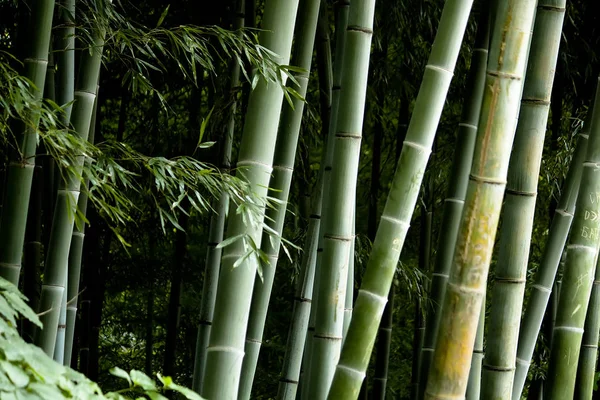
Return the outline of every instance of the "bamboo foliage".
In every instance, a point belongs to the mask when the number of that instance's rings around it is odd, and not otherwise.
[[[353,240],[354,206],[363,120],[375,4],[374,0],[357,0],[350,4],[344,49],[343,66],[341,73],[341,88],[333,148],[333,167],[329,184],[330,194],[327,198],[326,216],[323,227],[323,252],[318,274],[319,279],[315,321],[315,330],[313,338],[308,393],[309,399],[326,399],[339,357],[342,342],[345,301],[350,252]]]
[[[475,149],[464,209],[459,231],[451,270],[443,305],[443,309],[433,361],[429,371],[425,399],[456,399],[465,395],[478,322],[486,287],[486,283],[504,191],[510,152],[513,141],[528,47],[528,40],[532,27],[536,1],[507,0],[499,2],[487,69],[486,83]]]
[[[261,344],[280,248],[280,237],[283,232],[288,200],[294,168],[294,163],[304,108],[304,101],[299,98],[293,98],[292,103],[284,102],[275,151],[273,173],[269,186],[271,192],[270,196],[280,201],[267,211],[265,220],[267,225],[278,235],[271,240],[268,233],[263,233],[261,248],[268,258],[268,263],[262,263],[263,280],[255,282],[250,311],[250,316],[245,346],[245,354],[242,367],[242,374],[238,399],[249,399],[253,382]],[[309,81],[318,18],[321,0],[300,0],[298,16],[296,23],[296,40],[292,62],[304,71],[294,76],[300,85],[296,90],[303,99],[306,95]]]
[[[508,172],[502,228],[500,234],[499,252],[492,298],[487,349],[482,380],[482,397],[487,398],[506,398],[511,396],[516,362],[517,342],[523,302],[537,191],[537,187],[553,82],[561,36],[566,0],[550,1],[541,0],[538,4],[519,116]]]
[[[420,186],[450,82],[472,5],[472,1],[449,0],[445,4],[439,26],[409,126],[392,185],[379,225],[371,253],[355,305],[351,324],[341,357],[329,395],[330,399],[355,399],[358,395],[364,376],[400,254],[417,199]]]
[[[419,395],[421,399],[425,389],[428,372],[432,357],[440,319],[440,310],[445,292],[465,198],[478,124],[485,82],[485,73],[488,57],[490,19],[486,7],[483,7],[480,15],[467,84],[466,97],[462,111],[461,122],[458,127],[455,150],[447,192],[443,207],[438,250],[433,266],[427,311],[421,359],[419,390]]]
[[[80,178],[85,156],[79,155],[77,171],[73,172],[65,172],[65,176],[59,188],[55,205],[54,215],[46,258],[45,269],[39,308],[42,313],[41,319],[44,328],[36,332],[35,344],[39,346],[49,355],[53,355],[56,341],[57,331],[62,298],[66,290],[65,286],[68,272],[68,259],[81,183]],[[93,30],[93,44],[88,51],[83,51],[79,76],[74,96],[75,100],[71,117],[71,123],[75,132],[83,140],[88,140],[89,131],[96,97],[97,84],[100,71],[105,32],[98,28]]]
[[[600,91],[597,89],[595,99],[588,146],[580,183],[580,194],[577,199],[571,234],[567,248],[567,254],[558,304],[556,322],[553,329],[548,376],[547,397],[551,399],[559,399],[572,398],[575,390],[576,374],[583,331],[594,275],[594,271],[598,250],[598,231],[600,223],[600,159]],[[600,86],[600,77],[597,84]]]
[[[247,240],[236,240],[224,249],[218,282],[213,324],[212,324],[201,392],[204,397],[219,399],[233,399],[237,397],[244,352],[244,344],[250,308],[250,301],[259,260],[255,255],[243,258],[248,251],[245,247]],[[279,85],[268,84],[260,78],[255,88],[250,94],[238,159],[237,166],[243,169],[244,176],[259,199],[266,199],[273,160],[277,131],[284,92]],[[259,43],[280,56],[278,60],[283,65],[288,65],[298,1],[266,0]],[[262,221],[251,222],[247,225],[240,214],[236,214],[233,207],[228,223],[227,238],[234,238],[244,235],[253,243],[254,248],[258,249],[261,243]],[[243,260],[239,265],[235,264],[237,260]],[[257,206],[264,210],[264,204]]]
[[[8,167],[5,186],[11,190],[5,190],[2,205],[2,214],[0,220],[0,275],[12,283],[18,286],[30,195],[34,169],[37,140],[37,127],[39,120],[39,116],[34,110],[29,123],[17,122],[13,125],[17,141],[17,151],[11,157]],[[28,29],[24,29],[25,35],[23,57],[24,70],[23,75],[33,83],[32,89],[37,105],[41,104],[46,76],[53,14],[55,4],[54,0],[34,0],[29,3],[30,15],[28,22]]]

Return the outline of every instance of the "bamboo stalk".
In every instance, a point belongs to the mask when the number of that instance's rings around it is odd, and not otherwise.
[[[555,278],[561,259],[572,221],[579,190],[584,160],[588,143],[588,136],[592,112],[590,111],[584,124],[582,133],[578,134],[577,144],[561,194],[559,203],[553,217],[547,240],[526,309],[522,318],[517,350],[516,367],[512,397],[516,399],[520,398],[524,387],[535,346],[550,296]]]
[[[225,400],[237,398],[244,353],[244,344],[250,310],[250,302],[259,260],[256,254],[243,258],[247,252],[245,243],[250,240],[256,248],[261,247],[262,219],[246,223],[232,204],[226,238],[234,238],[244,234],[247,240],[237,240],[224,248],[218,281],[213,323],[211,329],[201,392],[204,397]],[[250,94],[237,165],[243,171],[243,175],[263,204],[257,204],[257,208],[263,213],[271,173],[280,114],[284,94],[281,85],[267,83],[264,79],[259,79],[255,88]],[[266,0],[259,42],[278,56],[277,62],[284,65],[288,65],[292,41],[292,37],[298,4],[298,0]]]
[[[449,0],[445,4],[439,26],[411,120],[398,165],[381,219],[367,267],[355,305],[353,318],[329,396],[330,399],[355,399],[362,383],[377,330],[382,315],[399,257],[418,196],[420,186],[450,82],[472,5],[472,1],[459,1]]]
[[[16,134],[17,144],[17,151],[11,156],[4,186],[11,189],[4,191],[4,197],[2,203],[2,214],[0,218],[0,275],[18,287],[30,195],[34,171],[37,140],[37,127],[39,120],[39,112],[33,111],[27,124],[21,121],[16,121],[13,130]],[[23,27],[24,41],[23,59],[24,69],[22,75],[30,80],[33,84],[31,89],[37,106],[41,105],[47,69],[49,48],[55,0],[32,0],[29,4],[30,15],[27,27]]]
[[[537,191],[537,186],[548,117],[552,87],[560,43],[566,0],[542,1],[538,5],[520,111],[509,167],[502,228],[500,234],[499,251],[492,297],[489,325],[488,345],[482,374],[482,397],[487,398],[506,398],[511,396],[516,362],[517,341],[522,310]]]
[[[594,276],[594,271],[598,249],[598,229],[600,229],[600,161],[600,91],[597,87],[591,124],[589,142],[581,178],[580,196],[578,196],[572,226],[572,233],[570,237],[559,299],[556,321],[553,331],[546,394],[549,399],[564,399],[573,397],[575,387],[576,373],[586,314]],[[597,84],[600,88],[600,77]]]
[[[526,63],[529,40],[537,1],[507,0],[499,2],[487,69],[486,84],[469,183],[453,261],[444,301],[438,336],[425,394],[425,399],[456,399],[465,395],[476,333],[486,286],[487,277],[505,188],[510,153],[514,137]]]
[[[441,314],[440,309],[445,293],[461,217],[468,184],[468,176],[471,166],[485,83],[485,70],[487,65],[490,30],[490,17],[486,7],[482,8],[478,22],[478,26],[467,83],[466,99],[463,105],[461,120],[458,126],[457,139],[447,191],[443,206],[437,253],[434,262],[428,301],[426,307],[426,313],[425,332],[420,356],[421,360],[419,386],[419,398],[423,397],[427,380],[427,376],[433,353]]]

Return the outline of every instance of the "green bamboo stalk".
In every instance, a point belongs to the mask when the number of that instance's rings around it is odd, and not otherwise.
[[[39,120],[39,112],[33,111],[27,124],[16,120],[13,131],[17,139],[17,151],[11,156],[4,187],[11,189],[4,191],[4,198],[2,202],[2,214],[0,218],[0,275],[12,283],[18,286],[20,272],[29,202],[35,164],[35,159],[37,140],[37,127]],[[54,0],[32,0],[27,4],[31,13],[28,22],[27,27],[23,27],[24,40],[23,59],[24,69],[22,75],[30,80],[34,84],[31,88],[37,106],[41,105],[47,69],[49,48],[54,7]]]
[[[358,0],[350,4],[341,79],[341,88],[335,135],[333,163],[336,167],[331,170],[330,195],[327,199],[326,215],[323,227],[323,249],[322,262],[319,269],[318,302],[315,317],[315,328],[310,366],[310,375],[308,394],[310,399],[326,399],[341,349],[343,326],[343,315],[349,261],[353,232],[353,221],[356,186],[367,82],[375,4],[375,0]]]
[[[488,64],[486,84],[473,161],[464,209],[453,262],[444,302],[436,347],[425,394],[425,399],[455,399],[465,395],[477,326],[486,289],[486,283],[505,187],[510,153],[514,138],[523,78],[536,4],[536,0],[526,1],[507,0],[499,2]]]
[[[415,300],[413,339],[413,344],[412,355],[414,359],[412,361],[410,399],[413,400],[417,400],[419,395],[420,377],[420,371],[422,359],[422,349],[424,337],[424,318],[422,300],[421,296],[417,296]],[[387,311],[390,306],[395,289],[394,283],[392,284],[388,298],[388,302],[384,311],[381,324],[382,328],[386,321]]]
[[[480,113],[485,81],[485,72],[488,56],[490,29],[490,18],[487,6],[482,8],[479,15],[477,31],[467,83],[467,95],[462,110],[461,121],[458,127],[454,156],[446,196],[444,202],[437,251],[431,276],[431,284],[426,310],[425,334],[421,354],[421,361],[419,385],[419,398],[423,397],[436,339],[441,315],[440,310],[445,293],[465,198],[468,184],[468,175],[470,171]]]
[[[277,396],[277,400],[295,400],[301,371],[302,358],[305,353],[308,326],[313,292],[317,253],[319,243],[322,207],[324,169],[331,152],[332,132],[328,131],[331,121],[332,93],[332,81],[333,81],[328,12],[326,0],[322,0],[319,12],[316,47],[317,51],[317,60],[321,98],[321,127],[325,134],[325,149],[322,154],[316,188],[311,198],[310,214],[305,245],[301,263],[301,271],[295,293],[291,322],[286,347],[286,351]]]
[[[538,179],[549,111],[550,100],[562,30],[566,0],[541,0],[538,4],[526,78],[524,85],[519,118],[509,166],[505,199],[503,223],[500,234],[498,259],[492,295],[493,300],[490,312],[488,344],[482,375],[482,397],[488,399],[504,399],[511,396],[516,362],[517,341],[522,310],[537,191]]]
[[[573,220],[572,233],[570,237],[558,306],[558,313],[553,331],[546,394],[549,399],[564,399],[573,397],[575,387],[576,371],[589,299],[594,275],[593,271],[598,251],[598,230],[600,226],[600,159],[600,91],[597,88],[590,131],[589,143],[583,168],[580,191],[582,195],[578,197]]]
[[[352,399],[357,397],[365,372],[401,250],[415,206],[424,172],[459,51],[473,1],[465,0],[448,0],[445,4],[438,30],[421,86],[395,175],[381,219],[367,267],[355,305],[353,318],[329,395],[330,399]]]
[[[395,289],[392,285],[377,336],[377,344],[375,370],[373,378],[373,399],[377,400],[386,398],[390,353],[392,335],[394,299]],[[418,347],[418,341],[413,343]],[[420,309],[419,301],[417,301],[417,305]],[[419,323],[416,319],[414,323]]]
[[[212,323],[213,321],[217,287],[222,251],[217,245],[223,240],[225,222],[229,197],[227,193],[223,192],[214,206],[215,213],[211,217],[209,229],[207,251],[201,301],[200,313],[194,362],[192,389],[198,393],[201,391],[206,363],[207,351]],[[235,96],[232,101],[223,144],[221,164],[222,169],[228,172],[230,171],[232,146],[235,129],[235,116],[238,105],[238,94],[240,75],[240,64],[233,59],[230,64],[230,93]],[[245,23],[246,0],[237,0],[235,17],[233,24],[234,29],[239,30],[243,28]]]
[[[590,110],[582,131],[578,136],[576,148],[561,193],[559,202],[554,214],[546,243],[527,306],[521,322],[522,326],[519,333],[515,375],[512,398],[519,399],[523,390],[538,336],[560,262],[572,221],[579,190],[584,159],[586,152],[592,112]]]
[[[596,384],[595,373],[597,359],[600,324],[600,314],[598,310],[600,306],[600,265],[597,261],[595,276],[585,323],[578,365],[574,399],[579,399],[592,400],[595,382]]]
[[[66,308],[66,329],[65,340],[64,365],[71,365],[75,327],[78,308],[78,300],[81,271],[81,267],[85,234],[85,224],[82,220],[80,223],[75,225],[74,227],[68,259],[67,298],[68,302]],[[85,217],[87,213],[88,195],[85,189],[90,184],[87,179],[84,183],[85,186],[78,199],[77,209],[81,216]],[[95,139],[97,108],[97,98],[92,112],[88,141],[93,144]],[[96,87],[96,94],[100,90]]]
[[[485,302],[485,295],[482,302],[477,331],[475,339],[473,352],[466,393],[466,400],[480,400],[481,390],[482,365],[484,358],[484,337],[486,300]]]
[[[243,240],[237,240],[224,249],[218,282],[213,324],[211,330],[201,393],[204,397],[225,400],[237,398],[244,351],[244,343],[250,309],[250,302],[259,258],[255,255],[243,258],[247,251]],[[264,79],[260,79],[250,96],[240,148],[237,166],[243,169],[243,175],[259,198],[266,200],[267,189],[272,168],[278,126],[283,98],[283,88],[276,84],[268,84]],[[259,40],[261,44],[278,55],[278,63],[288,65],[298,4],[298,0],[266,0]],[[226,237],[233,238],[239,235],[247,235],[257,248],[261,245],[262,221],[251,222],[247,225],[232,205]],[[264,203],[257,206],[264,209]]]
[[[344,313],[342,333],[342,346],[347,334],[347,333],[352,317],[355,280],[355,241],[356,237],[355,230],[355,220],[353,217],[351,240],[348,264],[348,270],[346,279],[346,290],[344,304]]]
[[[332,102],[327,137],[327,144],[322,162],[324,166],[322,181],[323,188],[330,187],[331,175],[333,164],[333,156],[335,144],[335,134],[337,130],[337,116],[340,102],[341,80],[343,69],[345,47],[350,1],[341,1],[336,5],[335,28],[335,49],[333,62],[332,75],[333,82],[331,90]],[[310,370],[313,348],[319,288],[320,280],[315,277],[309,321],[303,363],[303,369]],[[324,244],[323,229],[329,214],[327,210],[328,205],[326,201],[322,206],[323,219],[320,224],[317,248],[315,274],[320,268]],[[310,400],[308,387],[310,382],[310,376],[301,375],[302,388],[301,395],[301,400]],[[320,25],[329,26],[328,18],[326,14],[320,17]]]
[[[268,263],[262,263],[263,280],[255,282],[250,311],[250,317],[246,336],[245,353],[242,368],[242,374],[238,399],[242,400],[249,399],[253,382],[264,330],[265,323],[280,249],[280,237],[283,232],[288,200],[294,168],[295,158],[304,107],[304,100],[297,98],[293,98],[291,103],[284,103],[280,121],[278,138],[275,149],[273,172],[269,186],[271,192],[270,196],[280,201],[266,211],[266,223],[279,237],[269,238],[270,233],[264,232],[262,240],[261,249],[268,257]],[[299,84],[297,91],[303,99],[306,95],[309,81],[318,18],[321,0],[300,0],[296,28],[296,38],[292,63],[305,71],[294,74]]]
[[[41,157],[37,157],[35,170],[33,179],[32,190],[29,207],[24,248],[24,286],[23,291],[28,300],[29,306],[33,309],[37,309],[37,305],[39,298],[40,276],[43,250],[42,247],[42,211],[43,189],[43,168],[41,164]],[[32,342],[36,326],[28,321],[23,321],[21,336],[29,342]]]
[[[42,314],[40,319],[44,327],[36,332],[35,344],[42,348],[50,357],[54,354],[60,310],[61,299],[64,294],[68,271],[68,258],[81,182],[78,177],[81,173],[85,157],[81,156],[76,167],[76,171],[65,171],[65,176],[60,185],[56,200],[50,240],[46,257],[45,269],[39,309]],[[83,140],[88,140],[96,93],[98,79],[100,71],[105,32],[94,29],[92,34],[94,42],[89,51],[83,51],[79,76],[75,92],[71,123],[75,132]]]

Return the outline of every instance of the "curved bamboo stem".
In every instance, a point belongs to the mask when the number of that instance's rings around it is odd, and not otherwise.
[[[441,314],[440,309],[445,293],[453,256],[468,183],[468,175],[470,171],[480,113],[485,81],[485,73],[488,57],[490,21],[489,14],[484,7],[479,17],[478,29],[473,50],[467,85],[467,96],[462,111],[461,121],[458,127],[456,145],[446,197],[444,201],[437,253],[434,262],[426,314],[425,331],[421,353],[421,363],[419,377],[419,398],[423,397],[427,380],[427,376],[433,353]]]
[[[456,62],[472,4],[469,0],[448,0],[445,5],[428,64],[426,69],[392,185],[379,225],[367,267],[355,305],[353,318],[329,395],[329,399],[356,399],[363,381],[377,331],[386,302],[399,257],[414,209],[421,183]]]

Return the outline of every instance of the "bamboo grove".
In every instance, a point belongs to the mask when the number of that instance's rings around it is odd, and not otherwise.
[[[262,399],[600,399],[597,365],[600,327],[600,66],[596,53],[600,40],[593,3],[580,0],[225,0],[211,5],[186,2],[85,0],[0,0],[1,207],[0,219],[0,398],[50,398],[96,398],[128,397],[118,387],[125,380],[131,393],[144,397],[231,400]],[[45,361],[15,367],[18,352]],[[44,392],[36,379],[63,389]]]

